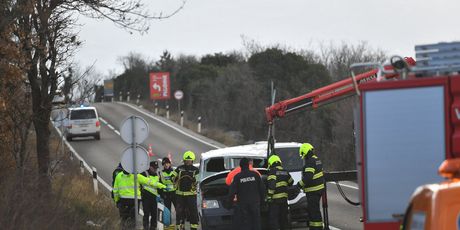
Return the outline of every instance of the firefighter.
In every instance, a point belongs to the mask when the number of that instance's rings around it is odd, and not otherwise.
[[[294,182],[291,176],[287,171],[282,168],[282,162],[278,155],[270,155],[268,162],[269,170],[267,179],[268,185],[268,192],[267,199],[269,206],[269,228],[274,230],[279,229],[283,230],[288,228],[288,186],[291,186]]]
[[[134,180],[134,175],[127,172],[124,170],[118,173],[115,179],[113,188],[114,200],[119,210],[120,216],[122,220],[122,229],[133,229],[135,225],[135,203]],[[148,185],[152,187],[158,186],[156,182],[138,173],[137,197],[141,198],[140,188],[140,184],[144,185]]]
[[[163,190],[162,190],[160,194],[164,201],[165,206],[171,211],[172,205],[173,203],[174,207],[176,207],[175,194],[176,188],[175,190],[174,183],[174,171],[172,168],[170,158],[166,157],[162,159],[163,170],[160,174],[160,182],[166,186],[167,187]]]
[[[198,215],[196,199],[197,199],[197,194],[196,190],[197,182],[197,178],[199,173],[199,169],[192,165],[195,158],[195,154],[191,151],[186,151],[183,155],[184,164],[180,166],[175,169],[173,175],[176,186],[176,202],[177,206],[175,206],[176,210],[176,225],[180,229],[184,229],[185,220],[187,216],[190,222],[191,229],[198,229]]]
[[[161,183],[157,174],[158,165],[158,161],[151,161],[149,169],[145,172],[145,176],[153,182],[153,186],[147,185],[142,185],[141,188],[142,203],[144,215],[143,218],[143,224],[144,230],[156,230],[157,224],[157,203],[159,199],[158,189],[164,189],[167,187]]]
[[[299,150],[299,154],[304,161],[304,165],[302,175],[302,179],[299,183],[298,186],[303,190],[306,195],[308,205],[307,210],[310,218],[309,223],[309,229],[314,230],[318,230],[323,229],[323,223],[320,208],[320,200],[323,193],[325,189],[325,182],[323,174],[322,163],[320,159],[314,154],[314,148],[310,143],[305,143],[301,145]]]
[[[230,190],[228,195],[228,199],[231,203],[234,200],[235,194],[237,198],[233,223],[233,229],[261,230],[260,204],[265,200],[265,187],[261,178],[257,173],[249,169],[249,163],[247,158],[243,158],[240,162],[241,172],[235,176],[231,185],[230,186]]]

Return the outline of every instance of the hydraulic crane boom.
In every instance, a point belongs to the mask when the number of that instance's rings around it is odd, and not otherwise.
[[[341,99],[350,96],[355,95],[357,91],[355,90],[360,84],[377,80],[378,69],[373,69],[373,70],[360,74],[355,77],[351,77],[331,84],[295,98],[284,100],[270,106],[265,109],[267,121],[270,123],[276,118],[280,118],[304,108],[307,109],[315,109],[322,105],[332,101]],[[382,76],[386,79],[391,79],[400,76],[396,72],[391,74],[385,74]],[[410,66],[414,66],[415,62],[411,57],[405,58],[405,62]],[[384,70],[390,70],[394,68],[391,66],[385,66]]]

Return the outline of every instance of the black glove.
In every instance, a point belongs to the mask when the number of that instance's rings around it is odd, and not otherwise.
[[[296,185],[296,187],[300,190],[304,189],[303,188],[303,187],[300,183],[299,181]]]

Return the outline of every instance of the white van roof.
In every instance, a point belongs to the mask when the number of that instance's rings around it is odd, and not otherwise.
[[[97,110],[95,109],[97,108],[93,107],[89,106],[91,107],[72,107],[68,109],[71,110],[90,110],[88,109]]]
[[[222,148],[208,151],[200,155],[203,160],[211,158],[220,157],[230,157],[228,156],[237,157],[266,157],[267,151],[267,141],[263,142],[257,142],[254,144],[245,145],[230,147]],[[275,148],[281,148],[300,147],[301,143],[293,142],[281,142],[279,143],[275,143]]]

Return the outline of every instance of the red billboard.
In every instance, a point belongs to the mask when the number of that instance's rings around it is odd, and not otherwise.
[[[170,73],[168,72],[160,72],[156,73],[152,72],[150,74],[150,98],[154,100],[161,100],[170,99]]]

